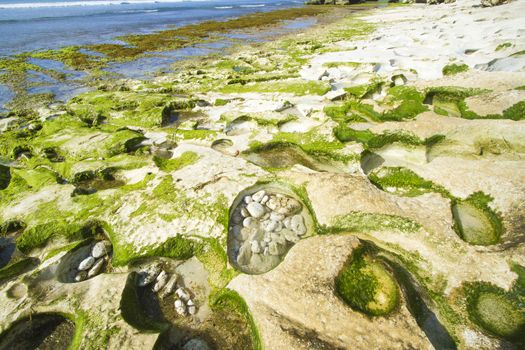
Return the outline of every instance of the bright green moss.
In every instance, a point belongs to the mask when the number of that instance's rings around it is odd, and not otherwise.
[[[358,62],[328,62],[323,64],[323,66],[327,68],[336,68],[343,67],[356,68],[363,64],[364,63]]]
[[[452,206],[452,212],[455,222],[454,229],[462,239],[471,244],[480,245],[490,245],[498,243],[504,231],[501,216],[488,205],[493,199],[482,192],[476,192],[464,200],[455,200]]]
[[[469,283],[464,286],[464,292],[466,295],[467,309],[470,319],[476,324],[493,335],[499,336],[521,345],[525,344],[525,313],[517,300],[509,293],[500,288],[488,283],[479,282]]]
[[[237,84],[228,85],[219,90],[222,93],[248,93],[252,92],[265,93],[288,93],[300,96],[313,94],[314,95],[325,95],[331,88],[327,82],[317,81],[287,80],[282,81],[276,81],[256,83],[250,83],[245,85]]]
[[[185,152],[179,157],[172,159],[166,159],[158,157],[154,157],[154,161],[157,166],[162,170],[167,172],[171,172],[179,170],[189,165],[196,163],[200,157],[199,155],[194,152],[188,151]]]
[[[371,182],[375,184],[379,189],[390,191],[390,189],[394,189],[396,193],[409,197],[416,196],[429,192],[435,192],[443,194],[446,197],[450,197],[448,191],[441,186],[437,185],[430,181],[422,178],[409,169],[400,167],[382,167],[375,171],[371,172],[368,176]]]
[[[344,142],[348,142],[352,141],[361,143],[365,144],[369,142],[373,138],[375,137],[375,134],[368,130],[357,130],[353,129],[341,124],[334,129],[334,134],[339,141]]]
[[[457,74],[468,71],[470,67],[466,64],[449,64],[445,66],[444,66],[442,70],[443,75],[448,76],[454,75]]]
[[[516,120],[521,120],[525,119],[525,101],[522,101],[517,103],[505,110],[504,110],[503,114],[503,118],[506,119]]]
[[[345,263],[342,269],[336,279],[336,290],[339,296],[349,305],[356,310],[372,316],[383,316],[392,312],[397,306],[399,302],[399,290],[396,282],[383,264],[369,255],[364,247],[359,247],[353,251],[351,256]]]
[[[32,258],[25,258],[14,263],[8,265],[0,269],[0,283],[6,280],[21,274],[33,267],[38,263]]]
[[[500,44],[496,47],[495,51],[499,51],[510,47],[514,45],[510,42],[506,42],[501,44]]]
[[[249,349],[262,350],[263,347],[259,332],[254,319],[251,314],[248,306],[241,296],[237,292],[224,288],[215,291],[211,294],[209,304],[214,311],[223,310],[230,312],[235,312],[245,320],[250,330],[252,345]]]
[[[221,99],[219,98],[215,100],[214,105],[217,106],[224,106],[230,102],[230,100],[225,99]]]
[[[386,230],[396,230],[404,232],[413,233],[420,229],[421,225],[416,222],[406,218],[394,215],[365,213],[359,212],[352,212],[352,213],[334,218],[330,225],[324,228],[325,233],[354,232],[368,232]]]
[[[372,83],[368,84],[359,85],[343,89],[347,92],[347,93],[355,98],[360,99],[369,97],[374,93],[381,91],[381,89],[384,83],[382,81],[376,80],[378,81],[373,81]]]
[[[331,40],[335,41],[344,40],[356,40],[364,37],[372,33],[375,29],[376,25],[372,23],[361,20],[355,17],[350,17],[342,23],[341,29],[336,30],[331,32],[328,36]]]

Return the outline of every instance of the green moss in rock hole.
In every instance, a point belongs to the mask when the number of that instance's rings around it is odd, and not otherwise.
[[[195,163],[199,160],[200,156],[195,152],[187,151],[180,156],[176,158],[170,159],[166,159],[158,157],[153,158],[156,165],[162,170],[168,172],[176,171],[181,169],[187,166]]]
[[[213,310],[226,310],[229,312],[235,312],[245,320],[249,327],[252,341],[252,346],[249,348],[256,350],[262,350],[263,346],[259,332],[254,319],[251,314],[248,306],[242,297],[236,292],[230,289],[223,288],[214,291],[210,296],[210,305]]]
[[[228,85],[219,90],[222,93],[248,93],[252,92],[267,93],[289,93],[298,96],[313,94],[314,95],[325,95],[331,88],[329,84],[325,82],[317,81],[287,80],[281,81],[273,81],[245,84],[246,85],[236,84]]]
[[[517,344],[525,345],[525,312],[517,299],[510,293],[498,287],[488,283],[483,282],[465,283],[462,289],[466,297],[467,309],[470,319],[476,324],[489,333],[506,339]]]
[[[379,188],[383,190],[387,190],[390,188],[394,188],[396,192],[408,197],[417,196],[429,192],[436,192],[441,194],[446,197],[451,197],[450,193],[443,187],[435,184],[431,181],[422,178],[411,170],[406,168],[398,167],[382,167],[372,172],[368,175],[369,179],[373,183]]]
[[[495,51],[499,51],[510,47],[514,45],[510,42],[505,42],[501,44],[500,44],[496,47]]]
[[[453,200],[452,207],[452,212],[454,220],[454,229],[461,238],[469,243],[479,245],[491,245],[499,242],[504,231],[501,215],[494,210],[488,205],[494,199],[482,192],[475,192],[464,200],[457,199]]]
[[[322,233],[358,232],[366,232],[386,230],[397,230],[403,232],[412,233],[416,232],[421,228],[420,224],[410,219],[396,215],[355,212],[344,215],[335,217],[330,224],[322,228]]]
[[[346,262],[335,280],[337,294],[348,304],[353,308],[366,314],[373,316],[383,316],[392,312],[398,305],[400,296],[398,285],[384,264],[373,257],[364,246],[362,246],[353,250],[352,254]]]
[[[457,74],[468,71],[470,67],[466,64],[449,64],[445,66],[444,66],[442,70],[443,75],[448,76],[454,75]]]
[[[21,274],[25,272],[31,268],[37,265],[38,263],[37,259],[31,258],[25,258],[18,261],[8,265],[0,269],[0,282],[11,278]]]

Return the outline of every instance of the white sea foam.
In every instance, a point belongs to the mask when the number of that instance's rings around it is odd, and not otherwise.
[[[90,1],[72,1],[68,2],[62,1],[52,2],[30,3],[32,2],[24,3],[16,3],[0,4],[0,9],[19,9],[38,8],[61,7],[97,6],[120,5],[137,4],[170,3],[176,3],[185,1],[189,0],[92,0]],[[190,0],[193,1],[205,1],[203,0]]]
[[[230,9],[234,7],[232,6],[219,6],[215,7],[215,9]]]
[[[240,5],[240,7],[246,8],[250,8],[263,7],[266,5],[264,4],[259,4],[255,5]]]

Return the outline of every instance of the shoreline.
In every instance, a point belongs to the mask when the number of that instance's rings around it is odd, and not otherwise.
[[[4,330],[33,313],[61,313],[74,323],[73,348],[158,348],[184,345],[195,339],[233,349],[385,348],[394,345],[406,348],[516,348],[523,347],[525,252],[523,241],[525,185],[525,43],[520,38],[524,5],[518,1],[487,10],[476,6],[477,0],[436,6],[414,5],[351,12],[353,7],[338,12],[337,19],[327,13],[314,26],[261,43],[233,46],[220,54],[175,62],[170,72],[149,80],[125,79],[109,81],[62,104],[39,109],[39,116],[28,123],[15,120],[0,135],[0,231],[15,252],[0,269],[0,328]],[[195,317],[177,315],[172,308],[176,300],[137,286],[137,276],[148,276],[155,269],[176,275],[191,292],[200,311]],[[108,241],[113,250],[103,273],[77,283],[64,277],[93,241]]]

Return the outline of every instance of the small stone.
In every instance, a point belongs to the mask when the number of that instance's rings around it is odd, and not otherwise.
[[[83,271],[90,269],[94,264],[95,262],[95,258],[91,256],[88,257],[81,261],[78,267],[78,270]]]
[[[177,313],[182,316],[186,316],[186,306],[180,299],[176,299],[175,302],[175,308]]]
[[[155,281],[158,275],[160,274],[161,270],[158,266],[154,265],[149,267],[144,270],[139,272],[138,274],[137,285],[140,287],[144,287]]]
[[[294,231],[287,229],[286,229],[282,231],[284,238],[288,241],[293,243],[297,243],[300,240],[296,233]]]
[[[264,220],[268,220],[270,218],[270,214],[271,213],[267,212],[259,219]]]
[[[243,221],[243,227],[248,228],[257,226],[256,225],[256,221],[251,217],[246,217]]]
[[[261,199],[260,203],[264,205],[265,204],[268,202],[269,198],[270,197],[266,195]]]
[[[161,289],[165,287],[168,281],[169,276],[168,275],[165,271],[161,271],[159,275],[157,276],[156,281],[153,287],[153,291],[155,292],[159,292]]]
[[[232,216],[232,223],[237,224],[237,225],[242,223],[243,219],[243,216],[239,213],[241,212],[236,211]]]
[[[270,215],[270,219],[274,221],[279,221],[279,222],[284,220],[285,218],[286,217],[282,214],[276,213],[277,212],[272,212]]]
[[[95,276],[99,274],[102,268],[105,261],[102,257],[95,262],[93,266],[88,272],[87,277],[90,278]]]
[[[179,296],[180,300],[181,299],[184,301],[186,301],[190,299],[190,295],[188,291],[185,288],[181,287],[174,292]]]
[[[80,282],[86,280],[88,276],[88,273],[85,271],[79,271],[75,276],[75,278],[74,278],[76,282]]]
[[[264,249],[263,255],[268,256],[269,254],[269,249],[270,248],[266,247]]]
[[[196,338],[189,340],[182,348],[182,350],[211,350],[210,346],[203,340],[201,339]]]
[[[268,251],[269,249],[269,254],[276,256],[280,255],[284,253],[285,249],[284,245],[278,243],[274,241],[273,241],[269,244]]]
[[[243,228],[242,228],[240,232],[241,232],[241,240],[244,241],[248,240],[253,234],[255,232],[253,228],[249,228],[245,227]]]
[[[291,229],[291,217],[286,217],[283,221],[284,226],[288,229]]]
[[[239,251],[239,253],[237,257],[237,263],[240,265],[248,265],[250,261],[252,256],[251,245],[249,241],[246,241],[241,247]]]
[[[244,202],[247,204],[251,203],[252,202],[253,202],[252,196],[248,195],[244,197]]]
[[[102,241],[100,241],[96,243],[93,247],[91,251],[91,255],[95,258],[99,258],[106,255],[110,253],[112,249],[112,246],[110,242],[106,240]]]
[[[174,275],[171,275],[167,283],[162,291],[161,297],[163,298],[173,293],[175,290],[176,289],[178,276],[176,274],[172,274]]]
[[[252,217],[256,218],[260,218],[261,217],[265,214],[265,210],[263,206],[259,203],[255,202],[252,202],[248,204],[246,208]]]
[[[254,254],[260,253],[260,246],[258,241],[257,240],[253,240],[252,242],[251,240],[251,252]]]
[[[263,190],[261,190],[252,195],[253,202],[254,201],[260,203],[262,199],[266,196],[266,192]]]
[[[191,299],[187,301],[187,309],[189,314],[191,315],[195,315],[197,311],[197,309],[195,305]]]
[[[249,217],[250,215],[247,209],[246,208],[242,208],[241,210],[241,214],[243,218]]]
[[[304,223],[304,219],[302,215],[296,215],[291,218],[290,226],[291,224],[291,229],[297,233],[300,236],[305,234],[307,230],[305,225]]]
[[[273,197],[270,197],[266,204],[267,207],[272,210],[276,210],[278,206],[278,202],[276,198],[272,196]]]

